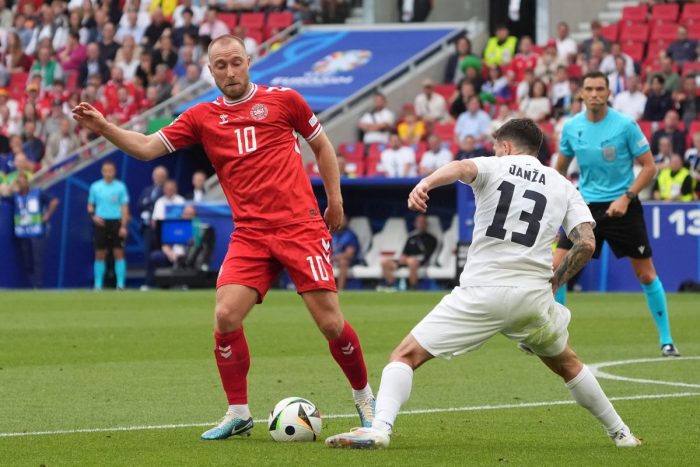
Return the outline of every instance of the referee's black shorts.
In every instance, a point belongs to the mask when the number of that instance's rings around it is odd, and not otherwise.
[[[596,239],[596,248],[593,257],[598,259],[604,241],[607,241],[616,257],[628,257],[638,259],[650,258],[653,254],[648,237],[644,218],[642,205],[639,200],[632,200],[629,205],[627,212],[623,216],[615,218],[607,216],[606,212],[611,202],[592,203],[588,204],[596,224],[594,231]],[[568,250],[573,246],[572,242],[563,235],[556,247]]]
[[[96,225],[94,233],[94,246],[96,250],[111,249],[124,249],[124,238],[119,236],[119,232],[121,225],[121,220],[105,220],[105,226],[100,226]]]

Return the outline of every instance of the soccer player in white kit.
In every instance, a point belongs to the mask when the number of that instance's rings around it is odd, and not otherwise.
[[[408,204],[410,209],[425,213],[431,189],[458,181],[472,186],[476,201],[473,240],[460,282],[410,333],[391,354],[390,363],[384,368],[376,403],[375,417],[371,428],[360,428],[327,438],[326,445],[339,448],[382,448],[388,446],[397,414],[410,395],[414,370],[433,357],[449,358],[477,349],[498,332],[530,349],[554,372],[563,378],[574,400],[600,421],[617,447],[634,447],[641,444],[617,413],[590,370],[580,361],[568,344],[569,309],[555,302],[553,293],[588,262],[595,248],[594,221],[589,209],[573,185],[553,169],[542,165],[532,154],[537,154],[544,135],[531,119],[513,119],[494,133],[496,157],[482,157],[449,163],[419,182],[409,195]],[[561,225],[574,244],[556,270],[552,272],[552,244]]]

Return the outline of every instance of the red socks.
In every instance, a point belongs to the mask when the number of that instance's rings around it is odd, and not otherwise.
[[[222,334],[214,333],[215,341],[215,356],[223,387],[227,397],[229,405],[247,404],[247,376],[250,365],[250,356],[246,340],[243,331],[242,327],[237,330],[232,332]]]
[[[358,336],[347,320],[340,336],[333,340],[329,340],[329,347],[333,357],[347,377],[353,389],[357,390],[361,390],[365,388],[367,384],[367,372]]]

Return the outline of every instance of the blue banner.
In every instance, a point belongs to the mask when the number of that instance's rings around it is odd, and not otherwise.
[[[305,31],[298,35],[277,52],[267,56],[252,65],[250,75],[252,81],[258,84],[290,87],[301,93],[315,112],[320,112],[344,100],[387,75],[399,71],[407,60],[426,52],[459,33],[458,29],[450,28],[417,29],[402,29],[343,31]],[[221,94],[217,88],[176,110],[179,114],[198,102],[212,101]]]

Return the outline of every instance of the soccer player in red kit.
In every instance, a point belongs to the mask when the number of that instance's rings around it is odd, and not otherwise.
[[[329,343],[330,351],[350,382],[356,406],[363,426],[372,425],[375,399],[367,380],[367,373],[358,337],[340,310],[330,258],[331,233],[340,227],[343,215],[338,169],[334,149],[313,112],[298,93],[288,88],[259,86],[249,81],[250,58],[246,55],[243,43],[238,37],[227,35],[216,39],[210,44],[208,52],[211,73],[223,95],[212,102],[198,104],[181,114],[171,125],[152,135],[146,135],[122,129],[106,121],[101,113],[84,102],[73,108],[74,119],[82,126],[99,133],[127,153],[141,160],[151,160],[170,152],[198,143],[202,144],[217,173],[233,214],[235,227],[217,282],[215,317],[215,358],[230,408],[218,425],[202,434],[204,440],[224,439],[234,435],[249,435],[254,423],[247,402],[247,375],[251,359],[241,323],[256,303],[261,303],[269,288],[283,268],[287,269],[310,313]],[[297,134],[305,138],[315,154],[328,199],[328,206],[322,217],[303,165]]]

